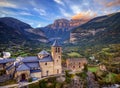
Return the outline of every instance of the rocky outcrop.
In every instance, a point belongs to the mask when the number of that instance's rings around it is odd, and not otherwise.
[[[38,29],[42,29],[45,33],[47,37],[48,37],[50,41],[54,39],[54,38],[58,38],[62,41],[61,42],[65,41],[69,39],[71,30],[76,27],[82,24],[88,20],[81,20],[73,19],[69,20],[65,19],[58,19],[54,21],[54,23],[42,28],[38,28]]]
[[[70,37],[70,42],[73,43],[85,45],[92,44],[92,45],[95,44],[107,44],[112,43],[112,44],[116,43],[120,43],[119,40],[120,42],[120,29],[119,31],[120,27],[120,12],[116,13],[115,13],[103,16],[97,17],[92,19],[86,23],[76,28],[71,32]]]

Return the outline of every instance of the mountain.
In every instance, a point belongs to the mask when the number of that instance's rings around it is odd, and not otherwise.
[[[46,42],[48,41],[43,31],[42,30],[34,29],[29,25],[23,22],[11,17],[3,17],[5,18],[0,18],[0,43],[2,44],[7,43],[7,44],[11,42],[17,44],[22,44],[24,42],[34,41],[39,42]]]
[[[116,12],[118,13],[115,13],[103,16],[97,17],[92,19],[86,23],[76,28],[71,32],[70,37],[70,42],[72,43],[84,45],[102,44],[109,44],[120,43],[120,12]]]
[[[47,26],[46,27],[38,28],[36,29],[42,29],[45,33],[47,37],[48,37],[50,41],[54,40],[56,38],[60,39],[61,41],[62,42],[69,39],[70,33],[72,29],[86,22],[86,20],[76,19],[66,20],[68,19],[58,19],[54,21],[54,23]]]

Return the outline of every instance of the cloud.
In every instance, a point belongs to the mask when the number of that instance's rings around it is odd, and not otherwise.
[[[64,5],[64,3],[60,0],[55,0],[53,1],[59,4]]]
[[[6,7],[17,8],[17,5],[14,4],[6,1],[4,0],[2,1],[0,1],[0,7]]]
[[[59,8],[59,9],[61,13],[64,17],[70,18],[71,16],[68,12],[67,14],[67,10],[66,12],[63,8]]]
[[[40,24],[38,24],[37,27],[42,27],[42,25]]]
[[[90,10],[89,10],[85,12],[81,12],[73,16],[72,15],[72,19],[90,19],[96,16],[98,14]]]
[[[107,7],[120,6],[120,0],[116,0],[112,1],[106,4]]]
[[[44,9],[34,8],[34,10],[40,14],[40,15],[45,16],[46,15],[46,11]]]
[[[81,12],[80,6],[74,5],[72,6],[70,6],[70,7],[74,14],[79,14],[77,13]]]
[[[19,12],[21,13],[18,13],[22,15],[33,16],[33,14],[26,12]]]

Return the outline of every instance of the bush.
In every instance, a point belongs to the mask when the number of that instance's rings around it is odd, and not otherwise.
[[[32,82],[32,78],[30,78],[29,77],[28,82]]]
[[[40,82],[39,80],[39,84],[40,88],[47,88],[47,82],[45,80],[41,80]]]
[[[5,68],[4,70],[1,70],[0,72],[0,76],[4,75],[6,72]]]
[[[41,88],[39,86],[39,82],[38,82],[28,85],[28,88]]]
[[[76,75],[83,79],[86,79],[87,75],[86,72],[82,72],[80,73],[76,73]]]

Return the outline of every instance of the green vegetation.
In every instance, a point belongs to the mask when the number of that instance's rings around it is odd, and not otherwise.
[[[63,84],[65,83],[60,83],[56,81],[56,77],[51,77],[46,79],[40,80],[40,81],[29,85],[28,87],[31,88],[63,88]]]
[[[0,70],[0,76],[4,75],[6,72],[6,70]]]
[[[30,78],[29,77],[28,82],[32,82],[32,78]]]
[[[71,77],[72,79],[74,75],[73,74],[69,74],[69,71],[65,71],[65,81],[66,83],[70,83],[71,81]]]
[[[82,72],[80,73],[76,73],[77,76],[81,78],[79,79],[81,79],[85,80],[87,76],[86,72]]]
[[[30,88],[41,88],[39,86],[39,82],[34,83],[27,86]]]
[[[71,53],[67,53],[68,57],[74,58],[78,57],[82,57],[81,56],[79,53],[75,52],[69,52]]]
[[[97,66],[88,66],[88,71],[95,72],[100,68]]]
[[[0,83],[0,86],[8,85],[18,83],[14,80],[13,79],[6,81],[2,83]]]

